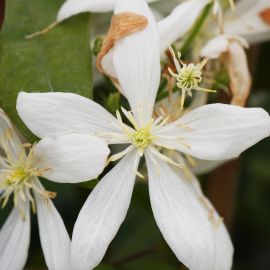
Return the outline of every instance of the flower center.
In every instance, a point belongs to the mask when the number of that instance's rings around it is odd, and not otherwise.
[[[199,68],[193,64],[188,64],[190,65],[183,66],[180,72],[177,77],[177,86],[182,89],[183,88],[189,90],[194,89],[192,88],[197,87],[202,80],[202,73],[200,69],[201,68]]]
[[[207,92],[217,92],[214,90],[200,87],[199,85],[202,81],[203,74],[202,71],[208,60],[209,59],[205,59],[201,62],[197,64],[192,63],[190,64],[186,64],[181,61],[181,54],[182,53],[178,52],[177,58],[173,48],[170,47],[170,51],[173,58],[174,64],[176,69],[176,73],[172,71],[172,70],[169,66],[168,70],[172,77],[177,81],[176,85],[182,92],[180,106],[181,111],[184,107],[184,105],[186,94],[187,94],[192,97],[192,90]]]
[[[4,182],[6,185],[7,186],[14,186],[19,184],[23,184],[28,181],[30,176],[31,176],[31,173],[26,170],[26,169],[22,167],[18,167],[11,171],[7,177],[4,181]]]
[[[21,202],[25,203],[27,200],[31,202],[32,206],[33,212],[35,212],[35,204],[34,199],[32,195],[32,191],[39,195],[44,199],[53,198],[57,195],[52,192],[47,191],[42,188],[38,180],[37,176],[42,176],[45,170],[40,169],[32,167],[33,150],[35,146],[27,145],[21,145],[21,155],[17,156],[12,155],[12,150],[10,146],[12,142],[7,138],[4,139],[6,140],[0,139],[1,145],[4,151],[0,156],[0,161],[3,166],[0,171],[0,199],[3,209],[7,204],[10,197],[13,196],[13,200],[14,206],[19,208],[22,218],[24,218],[25,214],[23,209],[21,207]],[[28,155],[25,151],[25,147],[30,147]]]
[[[141,149],[142,150],[148,146],[151,142],[151,138],[152,138],[151,134],[149,130],[149,128],[141,128],[131,135],[132,137],[132,143],[137,146],[136,147]]]

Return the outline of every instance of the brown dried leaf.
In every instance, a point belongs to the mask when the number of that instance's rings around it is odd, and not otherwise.
[[[244,107],[245,106],[250,93],[252,82],[251,76],[249,70],[247,58],[244,48],[236,41],[231,41],[228,52],[228,68],[230,79],[230,86],[233,97],[232,96],[231,104],[240,106]]]
[[[106,73],[102,67],[101,62],[103,58],[109,51],[114,45],[116,41],[131,34],[142,30],[147,26],[148,22],[147,18],[139,14],[134,13],[130,12],[125,12],[117,14],[116,14],[112,16],[110,28],[104,40],[101,50],[97,56],[96,63],[96,65],[99,71],[110,77],[108,73],[107,75]],[[112,80],[116,80],[116,78],[111,78]]]
[[[270,26],[270,8],[266,8],[268,9],[265,9],[259,13],[259,15],[266,24]]]

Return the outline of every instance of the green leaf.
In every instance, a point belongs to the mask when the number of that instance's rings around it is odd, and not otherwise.
[[[90,98],[92,97],[91,54],[89,44],[90,24],[89,15],[86,14],[77,16],[61,24],[45,35],[31,40],[26,40],[24,36],[39,30],[54,21],[58,10],[63,2],[62,0],[27,0],[23,1],[19,0],[13,0],[6,3],[6,13],[5,22],[0,37],[0,105],[6,112],[24,135],[29,141],[33,142],[34,137],[27,129],[19,118],[16,111],[16,101],[18,92],[22,90],[29,92],[46,92],[50,91],[73,92]]]

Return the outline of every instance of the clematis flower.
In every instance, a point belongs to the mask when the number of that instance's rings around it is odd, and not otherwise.
[[[30,205],[32,205],[32,210],[37,213],[41,243],[46,263],[49,269],[55,269],[59,270],[69,269],[70,251],[70,239],[63,222],[59,214],[50,199],[55,197],[56,193],[45,190],[38,177],[45,177],[53,181],[64,182],[71,182],[95,177],[102,171],[108,152],[108,148],[104,142],[88,135],[83,136],[74,134],[65,135],[57,138],[47,138],[32,147],[22,142],[9,120],[1,109],[0,114],[0,198],[2,202],[2,208],[6,206],[9,200],[13,197],[13,201],[14,207],[0,231],[0,259],[1,269],[6,270],[11,269],[18,270],[23,269],[27,258],[30,236]],[[93,155],[92,142],[95,147],[101,150]],[[89,170],[89,158],[95,166],[93,170]],[[85,156],[79,154],[83,149],[87,149],[88,153],[85,150]],[[74,140],[83,144],[73,145]],[[75,159],[78,163],[74,163]]]
[[[224,28],[226,33],[236,36],[243,36],[248,42],[253,43],[257,43],[265,41],[270,39],[270,5],[269,0],[259,0],[261,1],[253,0],[241,0],[236,2],[236,8],[234,12],[228,12],[225,17],[225,23]]]
[[[192,270],[229,269],[228,262],[223,260],[223,254],[231,254],[231,247],[227,247],[223,241],[225,252],[218,252],[216,245],[216,235],[202,206],[183,180],[172,168],[185,168],[185,164],[176,161],[164,154],[163,149],[169,149],[202,159],[211,160],[231,159],[270,134],[270,119],[268,113],[258,108],[247,109],[236,106],[220,104],[205,105],[186,114],[168,125],[168,119],[160,117],[154,120],[152,114],[160,78],[160,53],[158,28],[152,14],[144,0],[119,0],[115,7],[115,13],[131,12],[146,16],[148,23],[143,30],[116,41],[113,51],[112,57],[117,77],[132,110],[121,110],[131,125],[125,124],[119,111],[116,119],[95,102],[72,93],[20,93],[17,102],[17,109],[20,116],[29,128],[38,136],[43,138],[71,133],[97,135],[103,138],[109,144],[128,144],[125,150],[110,157],[109,162],[121,159],[100,181],[89,196],[81,210],[74,227],[71,246],[71,264],[78,269],[92,269],[100,263],[110,243],[115,236],[125,218],[130,202],[136,175],[143,177],[138,168],[140,158],[144,155],[147,164],[150,198],[155,219],[165,239],[179,260]]]

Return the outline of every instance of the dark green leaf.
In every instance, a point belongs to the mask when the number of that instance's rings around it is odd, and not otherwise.
[[[24,36],[41,29],[50,23],[55,19],[57,12],[63,1],[61,0],[27,0],[23,1],[19,0],[14,0],[6,2],[6,12],[5,23],[0,36],[0,105],[7,113],[25,136],[32,142],[34,138],[30,132],[26,129],[16,113],[15,106],[18,92],[22,90],[29,92],[40,92],[57,91],[74,92],[88,97],[92,97],[91,59],[91,54],[89,44],[89,15],[79,15],[63,23],[45,35],[31,40],[25,40]]]

